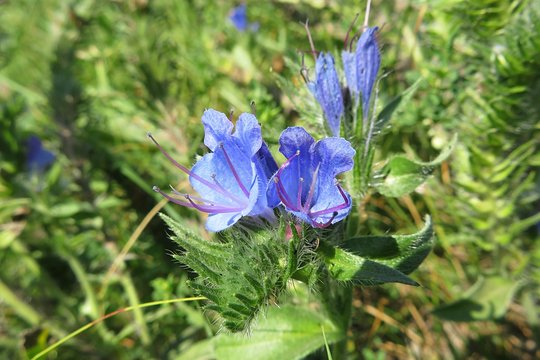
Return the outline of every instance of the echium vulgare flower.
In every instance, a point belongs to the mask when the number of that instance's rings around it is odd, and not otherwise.
[[[240,4],[231,10],[229,14],[229,19],[236,28],[238,30],[242,32],[247,30],[258,31],[259,25],[257,22],[253,23],[248,22],[247,11],[247,4]]]
[[[369,110],[371,95],[373,88],[381,62],[380,53],[376,37],[377,27],[367,27],[362,34],[359,39],[356,46],[356,50],[352,52],[348,49],[342,52],[343,65],[347,84],[355,105],[357,105],[361,93],[362,103],[363,117],[367,118]],[[352,44],[346,44],[347,47],[352,48]]]
[[[202,119],[205,131],[204,143],[211,151],[198,160],[191,170],[175,161],[157,142],[149,133],[149,136],[167,158],[179,169],[189,175],[190,183],[200,196],[196,196],[180,193],[173,189],[173,195],[168,195],[155,186],[154,189],[172,202],[187,207],[193,208],[209,214],[205,227],[210,231],[217,232],[225,229],[235,224],[242,216],[260,216],[270,221],[274,219],[273,211],[268,205],[266,195],[267,184],[270,177],[278,168],[262,138],[260,125],[254,115],[247,113],[240,114],[233,134],[234,126],[225,114],[209,108],[204,113]]]
[[[268,194],[269,204],[274,207],[282,203],[287,210],[313,227],[324,228],[343,219],[349,214],[352,204],[351,197],[341,186],[337,181],[336,176],[353,168],[355,151],[347,140],[337,137],[326,138],[316,142],[302,127],[290,127],[283,131],[279,141],[280,145],[279,151],[287,158],[286,162],[282,165],[269,182]]]
[[[47,167],[54,162],[56,158],[55,154],[44,148],[40,139],[35,136],[30,136],[27,141],[27,166],[30,172],[42,173]]]
[[[334,59],[330,53],[326,53],[321,52],[316,61],[316,76],[315,81],[308,82],[308,87],[321,107],[330,129],[333,135],[337,137],[340,135],[340,126],[341,118],[344,113],[344,105],[340,82],[335,68]]]

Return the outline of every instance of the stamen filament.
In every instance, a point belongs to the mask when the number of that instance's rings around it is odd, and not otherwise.
[[[194,208],[200,211],[212,214],[217,213],[224,213],[237,212],[242,210],[242,208],[236,208],[224,206],[210,205],[203,205],[197,204],[191,200],[191,196],[186,194],[184,197],[188,200],[188,202],[182,201],[175,198],[169,195],[164,192],[158,187],[154,185],[153,190],[160,194],[168,200],[176,204],[190,208]]]
[[[306,212],[308,212],[311,206],[311,203],[314,195],[315,187],[318,176],[319,169],[320,167],[320,163],[319,163],[316,168],[313,175],[312,180],[308,194],[303,209]]]
[[[278,196],[284,205],[290,209],[295,211],[299,211],[299,209],[294,207],[294,206],[282,184],[277,174],[274,178],[274,182],[275,182],[278,195]]]
[[[302,209],[302,202],[301,195],[302,197],[303,184],[304,180],[301,176],[299,179],[299,181],[297,195],[297,207],[298,209]]]
[[[209,181],[196,174],[184,166],[179,163],[170,156],[161,146],[154,138],[151,133],[147,133],[147,135],[154,143],[158,148],[163,155],[174,165],[179,169],[185,173],[208,187],[213,190],[218,192],[227,197],[239,203],[239,204],[243,204],[245,202],[239,202],[238,198],[233,195],[221,187],[217,187]]]
[[[334,220],[338,213],[337,211],[334,211],[330,220],[325,223],[320,223],[314,222],[315,227],[320,228],[325,228],[331,225],[332,221]]]
[[[357,20],[359,16],[359,13],[357,13],[347,32],[344,42],[344,48],[346,49],[349,47],[348,44],[349,37],[353,27]]]
[[[245,196],[249,198],[249,192],[245,187],[241,180],[228,155],[223,144],[220,144],[220,148],[222,149],[227,163],[232,172],[235,179]]]
[[[210,200],[195,196],[190,195],[186,193],[181,193],[174,188],[175,187],[170,186],[171,189],[174,195],[180,196],[184,198],[189,195],[191,198],[192,199],[196,201],[206,203],[207,205],[214,206],[216,205],[215,202]]]
[[[349,206],[350,202],[344,191],[339,184],[336,184],[337,187],[340,193],[344,200],[344,203],[328,208],[327,209],[314,212],[310,212],[308,213],[310,217],[315,217],[320,215],[324,215],[329,213],[338,211],[343,209]]]
[[[284,162],[278,170],[276,174],[279,177],[284,169],[289,166],[292,160],[300,155],[300,150],[297,150],[293,155]]]
[[[243,200],[234,195],[230,193],[229,192],[229,197],[236,202],[241,205],[244,205],[248,202],[245,200]],[[218,182],[216,174],[212,174],[211,176],[213,181],[214,181],[215,185],[216,186],[224,192],[227,192],[227,190]]]
[[[309,20],[307,19],[305,24],[304,25],[308,38],[310,45],[312,54],[316,62],[317,59],[317,55],[316,57],[317,52],[316,52],[314,44],[309,28]]]

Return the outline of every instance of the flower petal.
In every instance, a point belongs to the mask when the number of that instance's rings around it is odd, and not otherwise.
[[[356,72],[356,60],[355,53],[347,51],[342,51],[342,57],[343,67],[345,75],[347,86],[353,97],[356,101],[360,91],[358,83],[358,80]]]
[[[327,122],[331,131],[334,136],[339,136],[341,118],[344,112],[343,97],[339,80],[335,67],[334,60],[330,53],[321,53],[316,62],[316,81],[308,83],[308,87],[313,94],[323,110]]]
[[[362,106],[364,118],[367,118],[368,114],[371,95],[373,88],[381,62],[379,50],[375,34],[379,27],[372,27],[366,29],[362,34],[358,42],[355,53],[358,84],[359,89],[362,94]]]
[[[235,132],[233,136],[238,139],[241,147],[251,156],[255,154],[261,148],[262,144],[262,140],[261,127],[256,118],[253,114],[244,113],[239,116],[236,126]]]
[[[213,232],[218,232],[223,230],[233,225],[241,218],[242,214],[240,213],[221,213],[217,214],[212,214],[208,216],[206,223],[206,229]]]
[[[324,185],[328,181],[330,186],[334,186],[332,180],[339,174],[352,169],[354,162],[354,157],[356,152],[348,141],[342,138],[333,137],[322,139],[316,143],[313,150],[315,157],[314,161],[318,163],[320,162],[319,177]]]
[[[313,138],[304,128],[300,127],[289,127],[283,131],[281,135],[279,140],[280,146],[279,151],[287,158],[289,158],[295,154],[299,149],[303,153],[308,153],[311,147],[315,142]]]
[[[231,169],[225,157],[224,150],[218,147],[215,152],[204,155],[192,168],[192,172],[209,181],[216,184],[214,189],[190,176],[190,181],[193,188],[203,197],[217,204],[234,207],[243,206],[247,205],[248,199],[242,190]],[[230,141],[224,146],[227,148],[227,154],[232,153],[236,154],[231,159],[235,170],[242,184],[249,189],[254,175],[251,168],[251,162],[249,158],[237,150],[230,151],[235,144]]]
[[[334,184],[331,186],[320,187],[317,199],[309,211],[313,214],[311,217],[311,222],[318,224],[325,224],[332,220],[331,223],[337,223],[346,217],[350,212],[352,205],[352,201],[350,196],[348,193],[344,192],[346,198],[345,200],[339,191],[337,186]],[[336,208],[337,213],[334,217],[334,211],[327,211],[333,208]],[[317,211],[326,211],[326,213],[317,215]]]
[[[210,150],[214,151],[220,143],[224,141],[230,137],[233,127],[232,123],[227,117],[224,113],[219,112],[213,109],[206,109],[202,117],[202,121],[204,126],[205,135],[204,139],[204,143]]]

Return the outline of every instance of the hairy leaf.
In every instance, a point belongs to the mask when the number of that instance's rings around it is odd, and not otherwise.
[[[351,253],[364,258],[372,260],[395,269],[405,274],[409,274],[419,267],[431,250],[433,241],[433,229],[430,215],[425,217],[425,226],[418,232],[414,234],[406,235],[374,236],[362,236],[353,238],[340,245],[341,248]]]
[[[385,196],[396,197],[402,196],[412,192],[419,186],[426,181],[436,167],[449,157],[457,141],[457,136],[454,136],[450,142],[433,161],[427,162],[423,162],[409,159],[403,155],[394,155],[383,168],[375,176],[374,186],[379,193]]]
[[[326,336],[327,343],[333,343],[342,339],[345,335],[338,327],[325,317],[321,312],[303,307],[297,307],[290,305],[279,307],[271,307],[265,315],[260,317],[252,328],[250,337],[240,334],[222,334],[215,339],[215,355],[218,360],[255,359],[265,360],[300,359],[320,348],[326,343],[322,332],[323,328]]]
[[[323,258],[331,275],[338,281],[349,281],[356,285],[372,285],[395,282],[416,286],[418,284],[400,271],[346,251],[340,248],[321,243],[319,249],[319,253]]]
[[[459,299],[449,304],[440,307],[434,310],[433,314],[445,320],[460,321],[470,321],[493,320],[500,318],[505,314],[520,283],[512,279],[505,278],[498,276],[492,276],[486,278],[482,277]]]

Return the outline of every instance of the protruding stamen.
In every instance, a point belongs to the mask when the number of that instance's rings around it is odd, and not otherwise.
[[[304,180],[301,176],[299,179],[299,181],[297,195],[297,207],[298,209],[302,209],[302,198],[301,200],[303,187]]]
[[[187,207],[196,209],[202,212],[211,213],[209,214],[218,213],[224,213],[237,212],[242,210],[242,208],[237,208],[225,206],[209,205],[203,205],[197,204],[191,200],[190,195],[185,194],[184,196],[189,202],[182,201],[172,197],[164,192],[158,187],[154,186],[152,190],[160,194],[168,200],[176,204]]]
[[[309,74],[308,69],[305,65],[305,56],[304,52],[301,52],[302,58],[301,63],[300,74],[306,84],[310,82],[309,79]]]
[[[214,206],[216,205],[215,202],[207,199],[191,195],[185,193],[181,193],[175,189],[172,185],[169,185],[174,195],[180,196],[185,198],[185,197],[189,195],[191,198],[192,199],[199,202],[206,203],[207,205]]]
[[[296,153],[286,160],[277,171],[277,175],[280,176],[282,172],[285,168],[289,166],[293,159],[294,159],[300,155],[300,150],[297,150]]]
[[[250,102],[250,108],[253,115],[256,115],[256,104],[254,100],[253,100],[251,101]]]
[[[303,209],[305,212],[309,212],[309,211],[314,194],[320,166],[320,162],[316,168],[313,174],[312,179],[309,190]]]
[[[347,32],[344,42],[344,48],[347,49],[349,44],[348,42],[350,34],[354,25],[356,22],[359,16],[359,13],[357,13]]]
[[[309,28],[309,20],[307,19],[304,25],[305,29],[307,33],[308,38],[310,45],[312,54],[316,62],[317,59],[315,47],[313,42],[311,34]]]
[[[325,215],[334,212],[339,211],[350,206],[350,202],[345,192],[339,184],[336,184],[337,187],[344,201],[344,203],[322,210],[314,212],[310,212],[308,213],[311,218],[316,217],[321,215]]]
[[[333,220],[334,220],[338,213],[337,211],[334,211],[331,218],[325,223],[320,223],[314,222],[314,226],[318,228],[325,228],[331,225]]]
[[[228,155],[223,144],[221,142],[220,147],[224,154],[227,163],[235,179],[245,196],[249,198],[249,192],[245,187],[241,180]]]
[[[298,211],[300,209],[298,209],[294,206],[278,176],[276,174],[273,181],[275,182],[278,196],[283,204],[288,208],[294,211]]]
[[[238,198],[233,195],[228,191],[221,187],[217,187],[209,181],[196,174],[179,163],[170,156],[161,146],[155,139],[149,131],[147,135],[153,142],[158,148],[163,155],[174,165],[179,169],[185,173],[203,184],[213,190],[218,192],[227,197],[241,204],[245,202],[238,201]]]
[[[295,211],[300,211],[301,208],[294,206],[285,189],[283,185],[279,179],[284,169],[289,166],[293,159],[294,159],[300,155],[300,150],[297,150],[293,155],[284,162],[278,170],[274,178],[278,192],[278,195],[284,204],[289,208]]]
[[[233,122],[234,116],[234,109],[231,108],[229,112],[229,119],[232,123]]]

